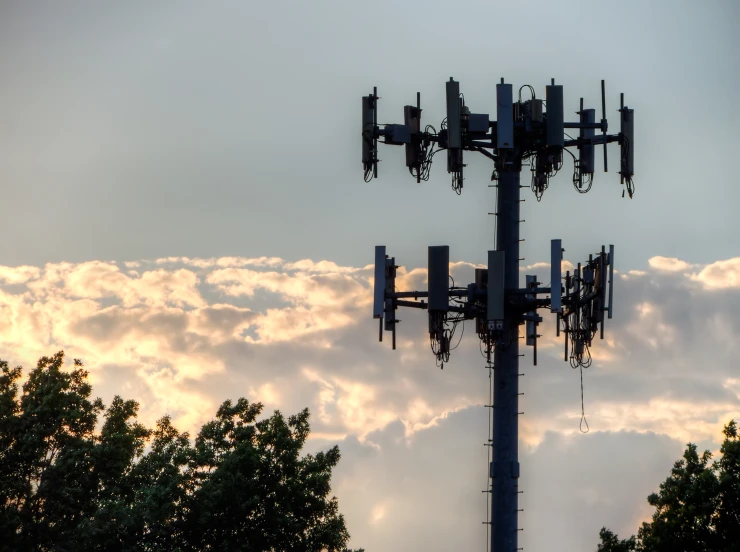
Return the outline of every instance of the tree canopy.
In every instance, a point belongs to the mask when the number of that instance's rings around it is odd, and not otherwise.
[[[213,550],[244,551],[344,551],[349,535],[335,497],[330,497],[331,472],[341,458],[337,447],[313,455],[300,453],[310,431],[308,409],[286,419],[279,411],[257,422],[264,406],[242,398],[234,403],[226,400],[194,439],[174,428],[169,417],[164,415],[151,430],[137,421],[138,402],[116,396],[106,409],[101,400],[91,398],[92,390],[81,362],[75,359],[72,371],[63,368],[64,352],[40,359],[19,392],[22,369],[0,361],[0,550],[109,551]]]
[[[647,499],[649,504],[655,508],[651,521],[642,523],[637,535],[621,541],[617,535],[603,527],[600,533],[601,542],[598,546],[598,552],[740,552],[740,441],[736,422],[732,419],[723,430],[724,440],[720,450],[721,458],[712,462],[712,454],[708,450],[699,455],[696,445],[689,443],[682,459],[675,462],[670,475],[660,486],[659,492],[650,494]]]

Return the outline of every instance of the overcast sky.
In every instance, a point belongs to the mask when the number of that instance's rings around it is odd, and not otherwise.
[[[463,2],[419,1],[25,2],[0,1],[0,187],[3,209],[0,246],[0,357],[27,367],[61,348],[86,362],[97,393],[108,402],[116,392],[140,401],[145,422],[170,412],[181,430],[197,430],[225,399],[243,396],[288,413],[311,407],[314,451],[338,443],[344,454],[333,483],[356,547],[387,551],[485,550],[487,413],[488,379],[471,330],[442,372],[434,366],[421,313],[403,313],[397,352],[377,342],[377,328],[370,315],[372,246],[383,243],[403,267],[400,289],[424,289],[427,245],[450,244],[455,281],[468,283],[493,242],[491,162],[469,154],[463,194],[455,196],[442,159],[433,166],[430,181],[419,185],[406,172],[401,148],[381,149],[380,180],[363,183],[360,159],[360,97],[379,86],[381,122],[402,122],[403,108],[421,92],[424,122],[438,126],[444,115],[444,81],[454,76],[473,112],[494,113],[496,82],[532,85],[540,97],[551,77],[564,86],[566,112],[573,121],[580,97],[600,112],[600,79],[606,79],[609,130],[618,132],[619,92],[635,111],[635,198],[623,198],[617,170],[618,148],[609,150],[610,173],[597,172],[592,192],[580,196],[571,187],[569,161],[538,204],[527,189],[522,210],[525,266],[548,261],[550,238],[562,238],[568,260],[576,263],[605,244],[615,243],[618,273],[615,314],[584,378],[589,434],[579,434],[580,392],[578,373],[565,364],[548,315],[538,367],[525,356],[521,427],[521,545],[527,550],[594,550],[602,524],[628,536],[650,512],[645,499],[667,475],[688,440],[716,451],[722,425],[740,414],[740,314],[739,182],[733,168],[740,146],[735,96],[740,86],[740,6],[735,2]]]

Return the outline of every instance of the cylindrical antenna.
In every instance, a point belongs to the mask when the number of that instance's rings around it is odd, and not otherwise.
[[[417,109],[420,109],[420,92],[417,92]]]
[[[604,172],[608,172],[607,150],[606,133],[607,131],[605,127],[606,122],[605,109],[605,82],[602,78],[601,83],[602,109],[602,133],[604,138],[603,149],[604,168]]]

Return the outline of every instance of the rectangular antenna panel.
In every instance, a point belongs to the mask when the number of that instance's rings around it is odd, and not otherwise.
[[[634,110],[624,107],[621,113],[621,165],[620,172],[623,177],[632,177],[634,173],[634,130],[633,126]]]
[[[540,99],[534,99],[530,101],[530,117],[533,122],[543,122],[543,101]]]
[[[476,268],[474,272],[475,282],[475,291],[483,291],[487,290],[488,272],[487,268]],[[476,316],[476,333],[480,334],[486,332],[487,323],[486,322],[485,315],[481,316]]]
[[[548,85],[546,88],[546,144],[550,147],[558,147],[562,148],[564,145],[564,114],[563,91],[562,85]]]
[[[362,159],[363,165],[367,165],[373,162],[374,158],[373,151],[374,125],[375,115],[374,117],[375,105],[374,99],[369,96],[362,97],[362,135],[363,139],[362,150]]]
[[[594,287],[597,297],[593,304],[594,306],[594,316],[597,323],[603,324],[604,314],[607,309],[607,297],[606,293],[608,277],[607,272],[607,255],[604,251],[604,247],[602,245],[602,251],[599,255],[596,263],[595,274],[595,283]]]
[[[582,174],[593,174],[595,165],[594,144],[581,144],[579,147],[579,166]],[[583,124],[595,124],[595,109],[583,109],[580,114],[580,122]],[[595,128],[580,128],[580,138],[588,140],[593,139],[595,132]]]
[[[614,265],[614,245],[609,245],[609,256],[608,260],[609,264],[609,285],[608,308],[608,318],[611,319],[612,317],[613,295],[613,291],[614,279],[613,275]]]
[[[450,78],[446,85],[447,121],[447,134],[448,148],[461,148],[462,144],[461,135],[461,121],[460,98],[460,92],[459,83]]]
[[[429,246],[428,251],[428,286],[429,300],[428,311],[447,312],[449,303],[449,246]]]
[[[476,289],[482,291],[487,289],[488,274],[487,269],[481,268],[476,268],[474,272],[475,278],[475,283]]]
[[[416,167],[420,164],[419,154],[421,118],[421,109],[414,106],[404,106],[404,123],[409,129],[411,136],[410,142],[405,145],[406,163],[406,167]]]
[[[463,162],[462,163],[463,155],[463,149],[447,149],[447,172],[457,172],[462,170]]]
[[[386,284],[386,246],[375,246],[375,262],[374,285],[374,295],[373,318],[382,318],[383,316],[384,295]]]
[[[487,321],[504,320],[505,290],[504,280],[505,274],[505,252],[496,250],[494,251],[488,251],[488,281],[487,285],[488,289],[487,298]]]
[[[590,266],[585,266],[583,270],[583,277],[584,285],[589,286],[593,286],[595,283],[595,273],[594,269]]]
[[[526,337],[526,346],[534,346],[536,342],[536,335],[537,328],[534,320],[527,320],[525,325]],[[526,288],[531,289],[536,281],[536,275],[526,275]],[[526,294],[524,298],[531,300],[535,298],[534,294]],[[536,311],[532,311],[527,314],[536,315]]]
[[[513,100],[513,95],[512,84],[496,84],[497,98],[497,123],[496,127],[497,133],[497,149],[512,149],[514,146],[514,123]]]
[[[596,288],[603,297],[602,307],[606,308],[606,298],[605,294],[608,286],[608,256],[603,245],[602,247],[602,251],[599,256],[599,260],[597,264],[597,271]]]
[[[561,265],[563,257],[562,252],[562,244],[560,239],[553,239],[551,242],[551,312],[562,312],[561,300],[562,290],[562,284]]]
[[[395,312],[396,306],[394,298],[390,296],[395,290],[395,278],[396,272],[395,257],[385,259],[386,272],[385,289],[385,305],[384,326],[386,331],[395,331]]]

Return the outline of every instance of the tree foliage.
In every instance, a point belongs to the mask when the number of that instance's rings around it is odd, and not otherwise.
[[[634,536],[632,536],[628,539],[620,540],[616,534],[606,528],[602,528],[599,535],[602,542],[598,545],[597,552],[634,552],[636,545],[636,540]]]
[[[88,374],[77,359],[72,370],[63,369],[64,353],[60,352],[51,357],[42,357],[19,391],[22,370],[0,361],[0,550],[109,551],[211,550],[248,551],[344,551],[349,536],[335,497],[330,497],[331,472],[341,458],[337,447],[314,455],[300,453],[310,432],[308,409],[286,419],[280,412],[258,421],[263,405],[242,399],[223,402],[214,419],[204,425],[194,440],[174,427],[166,415],[150,430],[137,421],[139,403],[116,396],[106,409],[100,399],[92,399]]]
[[[598,552],[740,552],[740,441],[736,422],[732,419],[723,430],[724,440],[720,450],[721,457],[712,463],[712,454],[705,450],[700,456],[694,444],[689,443],[682,459],[675,462],[670,475],[660,486],[659,491],[648,496],[648,503],[655,508],[651,521],[642,523],[637,535],[623,541],[606,528],[601,528]]]

